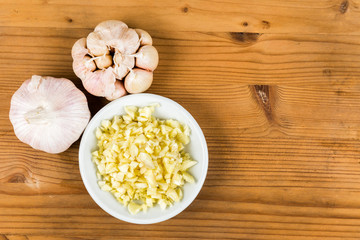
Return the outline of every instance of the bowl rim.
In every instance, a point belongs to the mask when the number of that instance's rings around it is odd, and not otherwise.
[[[103,107],[93,116],[83,132],[80,143],[78,155],[80,175],[81,175],[82,181],[87,191],[91,197],[99,207],[112,216],[116,218],[130,223],[141,224],[149,224],[158,223],[169,219],[174,217],[186,209],[196,198],[200,192],[206,179],[208,168],[209,157],[207,143],[205,137],[201,128],[193,116],[183,107],[172,99],[155,94],[145,93],[139,93],[137,94],[130,94],[115,100],[107,104]],[[169,212],[159,217],[148,219],[134,219],[113,211],[111,208],[98,197],[96,193],[91,191],[90,184],[89,180],[85,176],[84,161],[86,160],[82,158],[82,152],[85,144],[85,140],[91,132],[89,127],[105,112],[112,106],[117,104],[122,101],[139,96],[156,98],[160,101],[166,101],[179,108],[184,115],[194,126],[200,135],[201,143],[202,150],[204,154],[204,163],[201,176],[197,181],[200,184],[197,190],[191,193],[191,196],[187,202],[181,207],[175,210]],[[171,207],[165,210],[171,209]]]

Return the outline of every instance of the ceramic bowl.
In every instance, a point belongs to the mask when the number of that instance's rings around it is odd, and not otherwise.
[[[206,141],[203,132],[196,121],[189,112],[176,102],[168,98],[153,94],[134,94],[126,96],[111,102],[102,108],[91,120],[85,130],[82,137],[79,150],[79,166],[82,179],[88,192],[95,202],[105,211],[114,217],[124,221],[140,224],[148,224],[160,222],[171,218],[180,213],[192,203],[200,191],[206,178],[208,166],[208,151]],[[194,184],[186,183],[183,187],[183,198],[180,202],[174,203],[174,205],[163,210],[158,206],[151,208],[146,212],[140,212],[136,215],[131,215],[126,208],[114,198],[112,194],[101,190],[97,184],[96,171],[96,167],[91,158],[91,153],[97,149],[97,140],[95,136],[95,130],[100,125],[102,120],[111,119],[116,115],[125,115],[124,107],[131,105],[141,107],[147,106],[154,103],[159,103],[160,106],[156,108],[154,116],[161,119],[174,119],[189,126],[191,130],[190,142],[185,149],[198,163],[189,170],[196,180]]]

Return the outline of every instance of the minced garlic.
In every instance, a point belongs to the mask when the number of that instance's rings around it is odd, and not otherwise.
[[[136,214],[141,210],[145,211],[149,208],[157,204],[163,209],[182,199],[183,193],[181,188],[185,182],[195,183],[194,177],[186,171],[198,162],[191,160],[190,155],[184,151],[184,146],[189,143],[190,130],[188,126],[182,124],[175,120],[160,120],[152,116],[156,106],[152,105],[147,107],[139,108],[132,106],[125,107],[126,115],[120,116],[116,116],[111,120],[104,120],[96,131],[96,137],[98,141],[98,149],[92,153],[93,160],[97,167],[98,184],[102,190],[111,192],[117,200],[127,207],[131,214]]]

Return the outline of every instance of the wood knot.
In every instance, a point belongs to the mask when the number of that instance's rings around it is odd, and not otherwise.
[[[269,120],[272,120],[272,116],[270,98],[270,87],[267,85],[253,85],[254,89],[255,95],[259,103],[264,110],[266,115]]]
[[[24,183],[26,182],[26,178],[23,174],[19,173],[17,173],[15,174],[9,178],[8,182],[11,183]]]
[[[235,40],[242,43],[253,43],[257,41],[258,39],[262,34],[258,33],[254,33],[238,32],[230,32],[230,36]]]
[[[72,23],[73,21],[73,19],[69,17],[67,17],[65,18],[68,23]]]
[[[349,5],[349,4],[348,0],[343,0],[345,1],[342,1],[341,5],[340,3],[339,11],[341,14],[345,14],[347,12]]]
[[[189,10],[189,8],[185,6],[185,7],[182,8],[182,12],[187,13]]]
[[[341,96],[346,96],[347,94],[348,93],[340,89],[338,89],[335,91],[336,95]]]
[[[246,21],[242,23],[242,26],[247,27],[248,25],[248,21],[247,23]]]
[[[323,75],[327,77],[329,77],[333,74],[332,73],[331,69],[324,69],[323,71]]]
[[[263,29],[269,29],[270,27],[270,22],[269,22],[265,20],[264,20],[261,22],[262,24]]]

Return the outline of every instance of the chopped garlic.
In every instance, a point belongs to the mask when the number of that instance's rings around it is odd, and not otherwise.
[[[183,192],[181,188],[186,182],[195,183],[195,178],[186,171],[198,162],[191,159],[190,155],[183,151],[185,145],[189,143],[190,139],[190,128],[175,120],[159,120],[152,116],[155,109],[156,105],[152,105],[147,107],[139,108],[132,106],[125,107],[126,116],[116,116],[111,120],[106,120],[102,121],[101,126],[97,128],[95,134],[98,141],[98,149],[92,153],[92,160],[97,166],[97,172],[98,184],[101,189],[112,193],[117,200],[127,207],[131,214],[136,214],[140,211],[147,211],[148,208],[158,204],[163,209],[181,200],[183,196]]]

